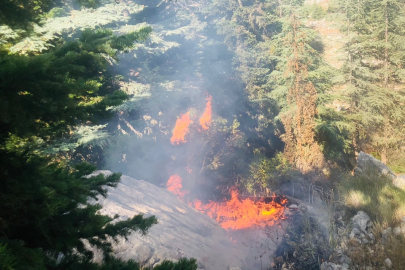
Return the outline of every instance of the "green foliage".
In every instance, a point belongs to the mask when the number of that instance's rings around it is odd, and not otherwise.
[[[31,22],[40,22],[40,16],[47,7],[53,2],[50,0],[38,0],[34,1],[28,0],[1,0],[0,19],[0,25],[7,25],[11,27],[18,27],[27,28]]]
[[[244,187],[249,193],[253,193],[257,191],[262,191],[266,188],[271,190],[275,190],[284,182],[293,180],[298,174],[298,171],[296,171],[283,155],[281,152],[277,152],[273,158],[269,158],[260,153],[260,152],[257,148],[254,152],[254,157],[253,161],[249,164],[250,170],[249,176],[241,181],[241,182]]]
[[[0,265],[2,269],[7,270],[14,270],[14,266],[16,265],[16,259],[11,253],[7,247],[7,244],[4,244],[0,242]]]
[[[60,263],[55,267],[50,269],[61,270],[194,270],[198,267],[195,259],[180,258],[178,262],[173,262],[165,260],[160,264],[152,268],[150,267],[145,267],[138,263],[132,260],[125,261],[121,259],[110,256],[101,264],[93,263],[78,256],[72,256],[69,261],[66,259]]]
[[[22,269],[33,270],[46,270],[46,263],[47,258],[45,253],[41,249],[37,248],[27,248],[23,241],[19,240],[11,240],[4,237],[0,237],[0,245],[6,248],[0,256],[4,256],[0,262],[0,268],[3,269],[3,268],[11,270],[18,270]]]
[[[357,149],[368,149],[373,152],[379,152],[383,163],[394,157],[397,149],[404,145],[403,132],[403,122],[405,118],[403,107],[405,96],[403,84],[405,77],[405,71],[404,67],[405,61],[404,47],[405,35],[405,9],[404,2],[395,0],[381,1],[366,0],[361,2],[353,1],[339,1],[339,12],[345,15],[344,31],[347,35],[348,41],[345,45],[345,51],[348,57],[342,70],[345,87],[345,95],[350,101],[350,106],[346,113],[347,121],[352,126],[351,135]]]
[[[153,270],[197,270],[198,266],[195,259],[180,258],[178,262],[165,261],[163,262],[159,265],[153,268]]]
[[[119,52],[130,48],[138,41],[146,39],[152,29],[147,28],[122,36],[115,36],[111,30],[99,29],[95,31],[84,30],[80,38],[70,42],[60,42],[58,46],[44,54],[32,56],[12,55],[5,51],[1,51],[0,64],[0,105],[1,109],[0,150],[0,269],[86,269],[100,269],[100,266],[90,262],[94,254],[85,248],[83,240],[101,250],[106,260],[106,265],[115,266],[107,269],[114,269],[119,264],[108,263],[112,245],[107,239],[117,240],[139,230],[143,235],[157,221],[155,217],[145,217],[138,215],[123,221],[117,221],[118,216],[110,217],[98,214],[101,206],[95,203],[100,196],[107,196],[107,187],[117,187],[121,174],[103,175],[85,177],[97,168],[88,164],[80,163],[72,166],[60,161],[59,157],[39,149],[57,147],[56,140],[76,139],[79,145],[85,145],[93,136],[85,131],[72,132],[80,125],[104,122],[113,114],[109,107],[119,105],[129,96],[118,90],[118,86],[108,71],[108,66]],[[14,26],[13,18],[4,16],[2,7],[0,18],[10,25]],[[41,11],[21,19],[22,24],[35,19]],[[52,16],[61,15],[61,9],[54,9],[48,14]],[[12,1],[30,12],[22,1]],[[135,264],[122,263],[133,268]],[[10,1],[10,9],[15,8]],[[38,6],[42,2],[34,1]]]
[[[45,17],[50,18],[60,17],[66,14],[66,11],[62,8],[54,7],[56,8],[52,8],[45,16]]]
[[[152,27],[146,27],[142,28],[138,31],[131,32],[125,35],[117,36],[113,36],[112,40],[111,38],[110,46],[115,49],[123,51],[128,49],[132,47],[134,42],[136,41],[140,41],[145,40],[149,37],[149,35],[152,31]]]
[[[82,163],[71,168],[62,167],[46,159],[30,155],[8,153],[1,151],[1,168],[0,215],[2,219],[1,230],[8,240],[17,239],[23,244],[18,248],[40,249],[46,254],[45,265],[53,265],[60,253],[64,254],[68,260],[69,256],[82,256],[90,260],[93,254],[85,249],[82,240],[86,239],[91,244],[103,251],[106,256],[111,250],[111,244],[106,241],[108,236],[116,240],[120,237],[125,237],[133,231],[140,231],[145,234],[149,228],[158,221],[153,217],[144,218],[141,214],[124,221],[110,223],[118,217],[112,218],[97,214],[102,206],[89,203],[89,198],[97,199],[99,195],[106,197],[107,191],[106,186],[114,187],[118,184],[121,174],[114,174],[107,176],[101,175],[85,177],[95,170],[94,166]],[[22,269],[18,265],[25,265],[20,256],[16,269]]]
[[[98,0],[78,0],[78,3],[82,6],[88,8],[95,8],[100,5],[100,1]]]
[[[348,124],[342,114],[330,108],[321,107],[319,110],[319,118],[317,124],[315,128],[316,135],[316,139],[322,147],[323,153],[327,159],[338,162],[347,161],[345,157],[353,155],[352,145],[352,141],[350,139],[350,134]]]
[[[195,259],[181,258],[176,262],[165,260],[160,264],[153,267],[145,267],[136,262],[132,260],[124,261],[118,258],[113,257],[109,256],[102,265],[95,264],[90,262],[82,263],[76,263],[80,260],[76,259],[70,264],[59,265],[57,269],[76,270],[197,270],[198,266]]]
[[[405,156],[403,152],[401,151],[394,151],[393,155],[391,155],[388,163],[387,164],[390,168],[392,170],[396,173],[401,174],[405,174]]]
[[[45,141],[56,138],[67,132],[80,122],[90,121],[96,124],[113,114],[108,108],[122,103],[128,96],[118,89],[117,85],[108,71],[108,57],[115,57],[119,50],[131,47],[135,41],[145,39],[150,32],[150,27],[120,38],[113,35],[111,30],[101,29],[95,31],[85,30],[79,40],[67,43],[46,54],[35,56],[5,55],[0,59],[1,82],[0,89],[2,89],[0,96],[1,114],[0,121],[2,125],[0,136],[5,141],[12,134],[22,139],[37,137]]]

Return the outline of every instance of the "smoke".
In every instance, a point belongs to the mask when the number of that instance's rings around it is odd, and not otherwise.
[[[120,27],[117,31],[124,32],[139,28],[139,24],[145,22],[153,27],[153,34],[147,42],[129,53],[122,55],[118,64],[114,66],[114,72],[124,76],[123,87],[133,98],[118,108],[117,118],[109,124],[114,135],[107,152],[105,168],[112,171],[120,172],[134,178],[147,181],[168,189],[187,201],[196,199],[202,205],[225,198],[231,199],[230,187],[236,184],[240,177],[249,171],[249,162],[254,148],[262,144],[271,149],[266,138],[261,138],[256,129],[259,121],[250,113],[253,109],[245,99],[244,87],[239,74],[235,69],[235,55],[226,46],[210,22],[205,22],[199,6],[188,5],[183,1],[175,2],[134,0],[141,5],[147,5],[141,13],[133,14],[128,25]],[[238,239],[243,239],[247,235],[239,232]],[[258,252],[263,249],[263,245],[253,251]],[[237,202],[233,193],[233,203]],[[249,228],[248,225],[236,228]],[[249,205],[256,212],[255,206]]]
[[[153,34],[149,40],[132,52],[122,55],[120,61],[114,68],[115,73],[124,75],[125,88],[134,97],[118,109],[118,116],[112,124],[113,128],[117,128],[112,146],[107,151],[106,168],[115,171],[119,171],[132,177],[145,180],[163,186],[172,174],[178,173],[184,179],[193,178],[189,182],[194,182],[204,174],[202,158],[197,156],[207,155],[206,162],[210,163],[213,156],[225,146],[226,138],[215,139],[216,136],[223,137],[223,133],[207,130],[212,125],[218,128],[232,125],[233,121],[238,118],[247,111],[243,95],[243,86],[233,68],[233,55],[222,42],[221,37],[217,36],[207,24],[196,15],[192,7],[183,8],[184,3],[157,1],[150,1],[141,13],[134,14],[130,21],[134,26],[121,27],[118,31],[136,28],[136,24],[145,21],[153,27]],[[203,146],[210,140],[217,141],[211,150]],[[194,173],[190,174],[187,168],[188,166]],[[194,187],[187,187],[192,191]],[[139,0],[140,4],[146,4]]]
[[[212,120],[212,96],[208,96],[205,110],[199,121],[201,126],[203,130],[208,130]]]

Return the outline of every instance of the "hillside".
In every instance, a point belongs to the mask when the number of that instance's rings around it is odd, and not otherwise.
[[[11,270],[30,269],[52,270],[67,269],[105,270],[118,269],[190,270],[203,269],[292,269],[297,270],[328,269],[403,269],[405,200],[403,178],[405,171],[405,109],[405,3],[400,0],[276,0],[16,0],[5,1],[0,13],[0,256],[0,268]]]

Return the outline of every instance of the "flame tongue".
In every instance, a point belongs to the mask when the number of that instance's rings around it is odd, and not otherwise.
[[[241,200],[235,187],[230,190],[231,198],[229,201],[221,202],[210,202],[204,205],[201,201],[197,200],[189,204],[199,211],[206,214],[217,221],[224,229],[229,229],[233,230],[244,229],[256,226],[269,226],[274,225],[275,221],[281,219],[284,211],[284,208],[279,204],[275,203],[267,204],[263,202],[258,202],[248,199]],[[189,192],[182,190],[182,178],[178,175],[172,175],[166,185],[168,190],[175,194],[180,200]]]
[[[211,202],[205,205],[198,200],[191,204],[198,210],[205,213],[219,222],[223,228],[235,230],[249,228],[255,226],[269,226],[274,225],[275,221],[281,219],[284,209],[281,205],[274,203],[270,204],[266,204],[263,202],[255,202],[249,199],[245,199],[243,200],[239,199],[239,195],[237,190],[234,187],[231,191],[231,200],[219,203]]]
[[[212,111],[212,105],[211,107],[212,100],[212,96],[209,95],[206,100],[207,100],[206,106],[205,110],[203,114],[199,120],[200,124],[203,129],[204,130],[208,130],[211,123]]]
[[[257,202],[249,199],[240,199],[238,192],[236,188],[230,189],[231,198],[229,201],[219,202],[210,202],[204,205],[201,201],[197,200],[189,204],[199,211],[204,213],[216,220],[223,228],[235,230],[248,228],[256,226],[263,226],[274,225],[275,221],[282,219],[284,209],[282,205],[275,203],[267,204],[261,201]],[[171,144],[178,144],[186,142],[185,137],[189,131],[189,126],[192,122],[190,118],[190,113],[188,112],[177,119],[171,140]],[[177,175],[172,175],[166,185],[167,189],[176,195],[179,199],[183,199],[188,192],[183,189],[181,176]],[[211,123],[212,111],[211,102],[212,104],[212,96],[208,95],[205,111],[199,120],[199,122],[203,130],[208,130]],[[187,168],[188,173],[192,170]]]
[[[177,119],[175,127],[171,139],[171,143],[174,144],[178,144],[186,142],[185,137],[188,133],[189,131],[189,126],[192,122],[190,118],[190,113],[188,112],[185,114],[181,115],[179,119]]]
[[[178,175],[172,175],[166,184],[167,191],[168,190],[173,193],[179,198],[182,198],[189,192],[182,190],[182,180],[180,176]]]

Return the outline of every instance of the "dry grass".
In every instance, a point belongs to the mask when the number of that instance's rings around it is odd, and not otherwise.
[[[392,234],[384,241],[382,235],[383,230],[387,228],[389,224],[377,222],[373,224],[372,232],[375,237],[375,242],[371,245],[360,246],[356,247],[356,243],[353,243],[353,246],[348,254],[353,264],[352,269],[367,269],[374,270],[387,269],[387,268],[384,262],[388,257],[391,260],[392,264],[391,270],[405,270],[405,237],[401,235],[396,236]]]
[[[341,182],[339,188],[345,205],[354,212],[362,210],[369,214],[373,221],[389,224],[390,226],[398,223],[403,216],[405,216],[405,190],[397,187],[390,178],[379,175],[378,171],[370,169],[361,175],[349,177]]]

